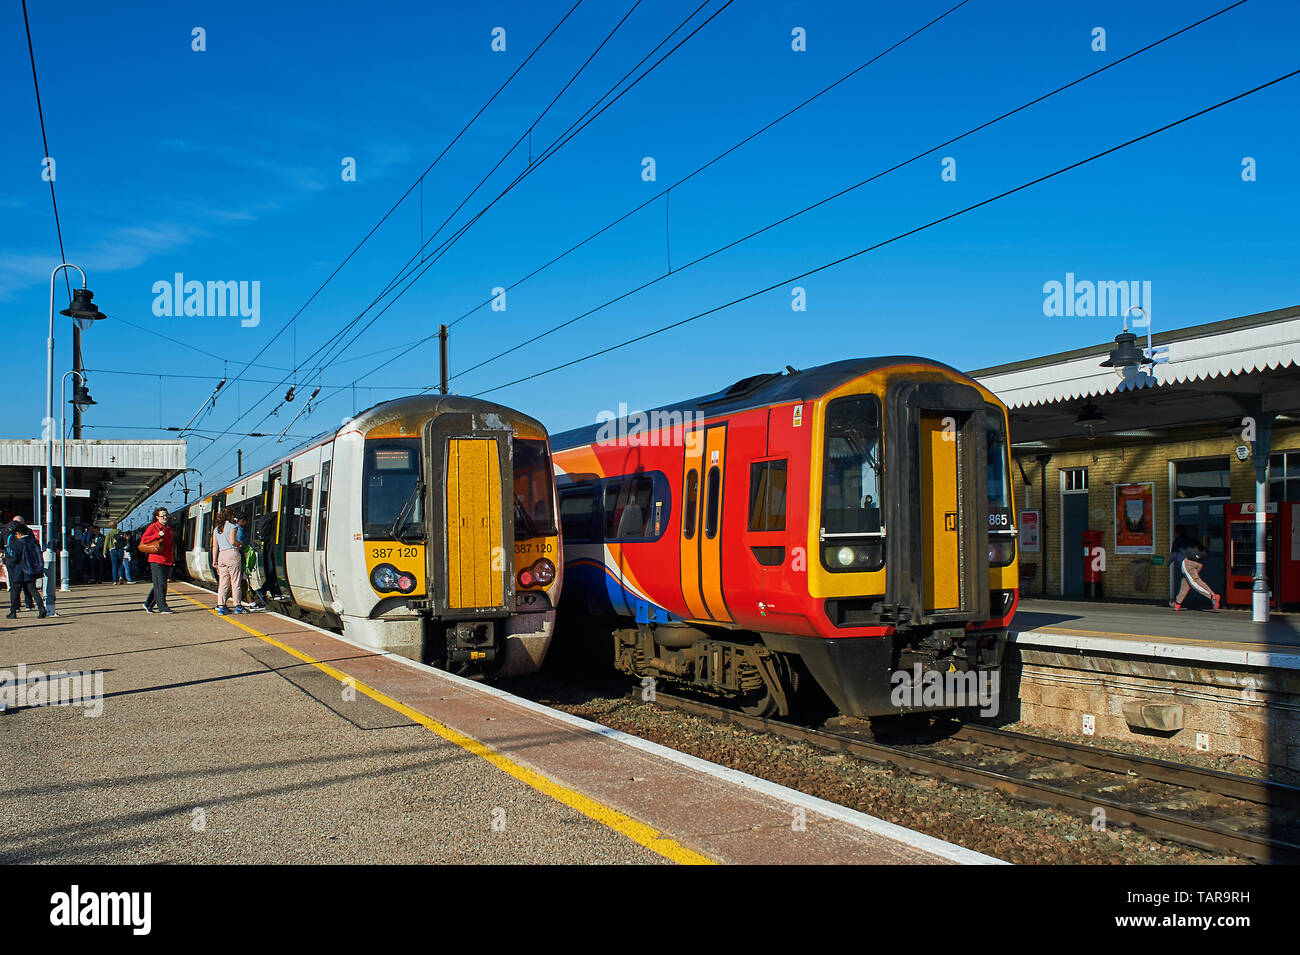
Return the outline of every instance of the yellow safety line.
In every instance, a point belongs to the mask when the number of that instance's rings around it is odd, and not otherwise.
[[[448,727],[325,663],[316,660],[293,647],[227,616],[223,620],[299,659],[428,729],[444,739],[481,758],[534,789],[574,809],[671,861],[681,864],[706,865],[716,864],[713,860],[682,845],[657,830],[587,796],[554,781],[513,761],[477,740]],[[216,610],[183,593],[183,598],[218,617]]]
[[[1191,643],[1211,646],[1240,647],[1267,652],[1278,650],[1300,653],[1300,646],[1267,644],[1254,644],[1231,641],[1220,641],[1197,638],[1175,637],[1159,635],[1116,633],[1118,632],[1070,629],[1050,626],[1038,628],[1031,632],[1093,635],[1125,640],[1148,640],[1154,642],[1172,641],[1176,643]]]

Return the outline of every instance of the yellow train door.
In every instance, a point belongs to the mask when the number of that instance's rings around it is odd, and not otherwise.
[[[922,552],[925,569],[924,594],[926,610],[950,610],[960,607],[960,525],[958,499],[958,434],[950,416],[945,427],[945,416],[924,414],[921,419],[920,435],[921,467]]]
[[[496,439],[452,438],[447,443],[445,506],[447,537],[447,601],[449,610],[499,608],[505,604],[504,577],[506,565],[502,535],[502,510],[499,447]]]

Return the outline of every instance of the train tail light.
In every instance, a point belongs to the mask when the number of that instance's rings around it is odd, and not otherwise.
[[[517,574],[517,579],[520,586],[526,588],[537,586],[548,586],[554,581],[556,573],[555,565],[548,559],[540,558],[529,567],[522,570]]]

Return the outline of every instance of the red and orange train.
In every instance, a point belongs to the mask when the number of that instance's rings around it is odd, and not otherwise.
[[[565,565],[565,602],[610,640],[617,668],[633,675],[683,682],[762,714],[789,713],[801,683],[811,677],[843,714],[872,717],[937,707],[896,695],[899,673],[996,673],[1019,594],[1006,409],[990,391],[950,367],[917,357],[852,360],[747,378],[718,393],[636,415],[608,416],[596,425],[553,436]]]

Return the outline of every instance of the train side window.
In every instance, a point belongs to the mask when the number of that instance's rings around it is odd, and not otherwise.
[[[751,486],[748,530],[753,531],[781,531],[785,529],[785,516],[787,460],[756,462],[751,465]]]
[[[606,482],[604,493],[605,539],[612,540],[639,539],[649,536],[649,521],[654,493],[654,482],[649,476],[637,475]]]
[[[320,495],[319,499],[316,544],[317,549],[324,549],[327,523],[331,462],[327,461],[322,463]]]
[[[587,487],[562,491],[560,499],[560,516],[563,536],[566,542],[584,542],[593,540],[595,508],[595,488]]]
[[[699,475],[697,470],[692,469],[688,472],[685,489],[683,532],[685,539],[694,539],[697,527],[698,507]]]
[[[715,465],[710,468],[707,479],[706,491],[707,499],[705,515],[705,534],[708,539],[716,538],[718,532],[720,485],[721,476],[719,466]]]
[[[202,529],[197,541],[197,546],[204,550],[208,549],[211,545],[210,539],[212,531],[213,512],[210,510],[202,515]]]

